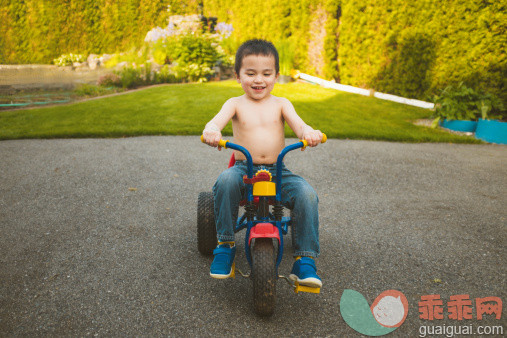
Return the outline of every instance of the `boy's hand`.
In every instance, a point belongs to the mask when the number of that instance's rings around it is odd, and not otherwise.
[[[212,124],[207,124],[204,130],[203,131],[203,141],[207,144],[213,147],[217,147],[220,152],[221,148],[218,144],[222,137],[222,135],[219,129],[216,125]]]
[[[306,140],[308,144],[308,146],[313,147],[317,146],[322,141],[323,135],[321,131],[319,130],[315,130],[312,128],[307,126],[307,128],[305,128],[304,133],[302,139]],[[300,148],[303,150],[306,148]]]

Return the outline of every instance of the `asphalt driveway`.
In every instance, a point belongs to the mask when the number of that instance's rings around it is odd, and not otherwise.
[[[217,176],[227,166],[230,150],[219,152],[202,144],[196,136],[113,139],[37,140],[0,141],[0,336],[64,335],[133,336],[209,336],[213,335],[284,336],[354,336],[358,334],[341,319],[339,303],[344,289],[358,290],[370,304],[383,290],[394,289],[403,292],[410,303],[406,322],[389,336],[418,336],[421,325],[502,325],[506,330],[507,192],[507,146],[488,145],[418,144],[333,140],[317,148],[289,153],[286,158],[286,166],[307,179],[319,193],[321,255],[317,262],[324,285],[321,294],[294,294],[287,282],[279,280],[277,286],[277,309],[270,319],[258,318],[252,311],[251,281],[240,277],[233,280],[213,281],[208,275],[211,258],[198,255],[196,239],[196,208],[198,192],[210,190]],[[446,305],[450,296],[468,294],[473,304],[473,320],[458,321],[447,318],[440,321],[420,320],[418,303],[422,295],[439,294]],[[505,302],[501,320],[487,314],[482,321],[477,320],[474,298],[498,296]],[[288,246],[279,273],[288,274],[292,263]],[[240,240],[237,267],[248,270]]]

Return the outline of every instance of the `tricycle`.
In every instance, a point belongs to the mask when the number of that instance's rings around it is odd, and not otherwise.
[[[254,309],[257,314],[263,316],[271,316],[274,311],[276,295],[276,280],[281,277],[290,283],[296,292],[320,293],[320,288],[301,285],[296,281],[278,274],[278,267],[283,257],[284,237],[288,232],[291,225],[291,217],[284,216],[284,207],[281,202],[282,172],[282,163],[285,156],[289,151],[304,148],[308,145],[305,139],[287,146],[278,154],[275,181],[268,170],[260,170],[253,174],[252,158],[248,150],[227,140],[220,140],[219,147],[237,150],[244,154],[247,164],[247,174],[243,178],[246,188],[246,199],[240,203],[245,209],[244,214],[237,219],[234,231],[236,233],[246,228],[245,241],[245,253],[252,272],[248,274],[238,271],[243,277],[251,278],[253,282],[253,299]],[[197,215],[197,239],[199,252],[204,255],[211,255],[217,244],[217,236],[214,213],[214,200],[212,192],[201,192],[198,198]],[[234,153],[228,166],[234,165]],[[235,268],[233,264],[231,277],[235,277]],[[324,133],[322,143],[326,142],[327,138]],[[294,243],[294,233],[291,229],[293,245]]]

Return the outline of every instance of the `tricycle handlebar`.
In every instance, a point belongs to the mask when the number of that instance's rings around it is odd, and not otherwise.
[[[227,144],[234,145],[228,140],[220,139],[218,146],[222,147],[227,149],[228,148]],[[305,140],[301,140],[299,141],[303,143],[302,148],[306,148],[308,145],[307,141]],[[321,143],[325,143],[327,140],[327,135],[325,134],[324,133],[321,142]],[[200,138],[201,140],[201,142],[205,143],[203,134]]]
[[[229,143],[229,140],[222,140],[218,141],[218,146],[223,148],[227,149],[227,143]],[[327,138],[326,134],[322,134],[322,139],[321,143],[326,143],[327,139]],[[305,140],[300,140],[298,141],[303,142],[303,147],[301,148],[305,148],[308,146],[308,142]],[[204,143],[204,135],[201,135],[201,142]]]
[[[306,140],[301,140],[298,142],[285,147],[280,153],[277,158],[276,175],[276,200],[281,202],[281,189],[282,165],[284,156],[290,151],[301,148],[306,148],[308,144]],[[252,179],[253,175],[253,163],[251,155],[247,149],[241,146],[226,140],[221,139],[218,144],[219,146],[227,149],[228,148],[240,151],[244,154],[247,161],[247,177]],[[322,138],[321,143],[325,143],[327,141],[327,137],[324,133]],[[247,200],[250,200],[251,194],[248,193]],[[201,142],[205,143],[204,142],[204,138],[201,134]]]

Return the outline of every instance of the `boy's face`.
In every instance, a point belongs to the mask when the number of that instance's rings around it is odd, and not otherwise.
[[[270,96],[270,93],[273,89],[278,77],[278,74],[275,69],[275,60],[273,56],[255,55],[249,55],[243,58],[239,74],[236,74],[237,80],[241,85],[246,95],[253,100],[260,101]]]

